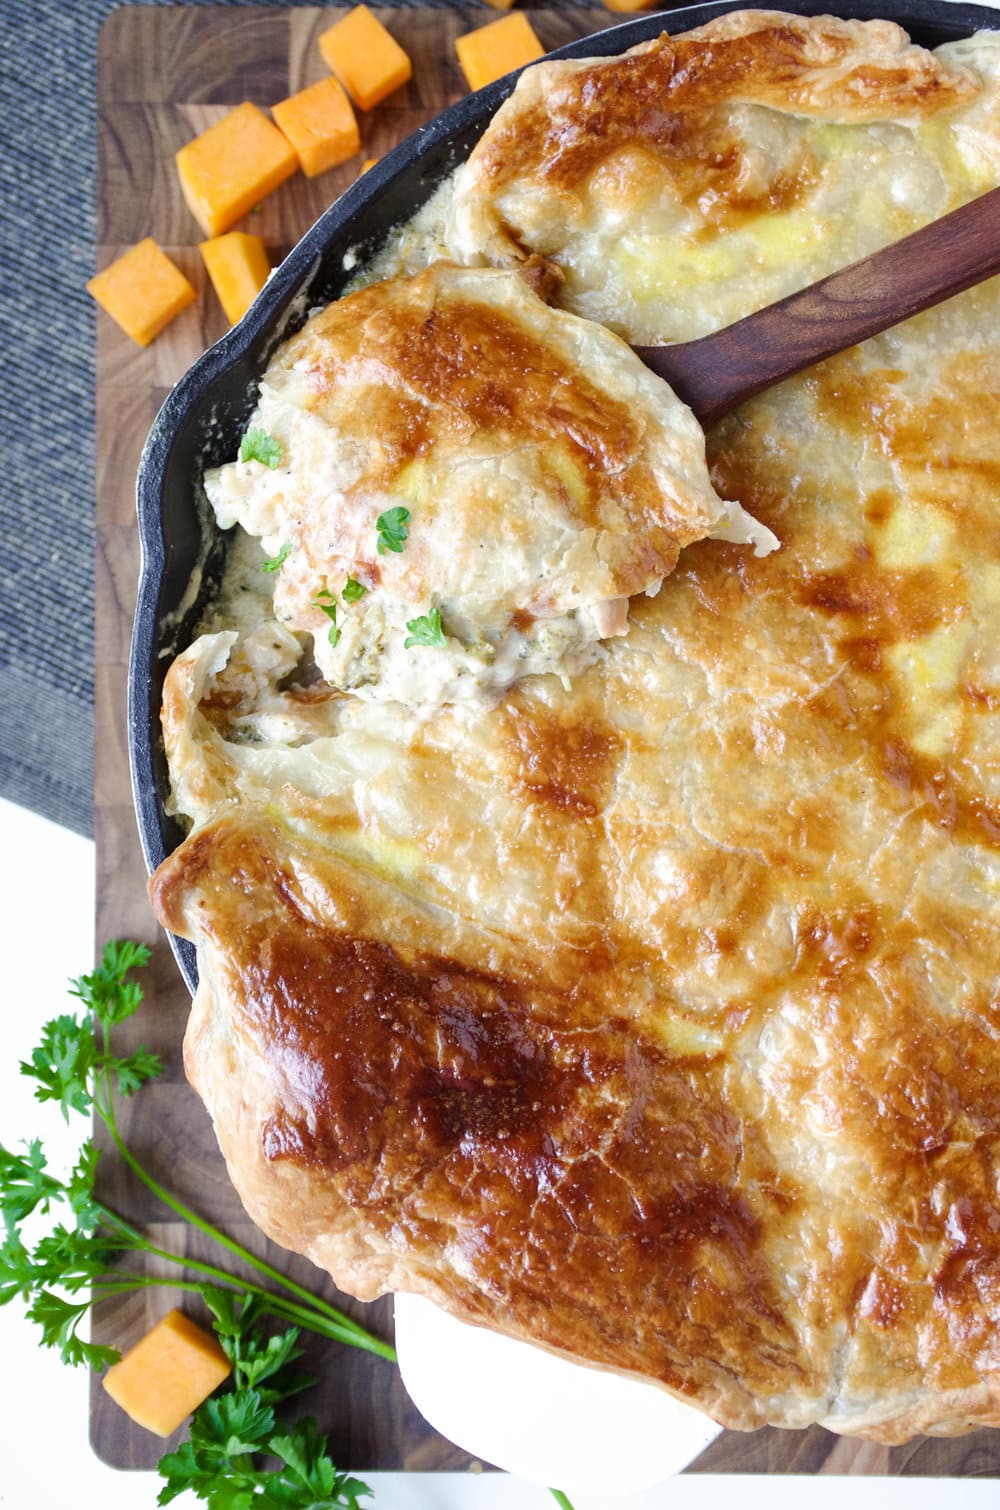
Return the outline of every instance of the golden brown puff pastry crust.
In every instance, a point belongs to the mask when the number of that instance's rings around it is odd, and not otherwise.
[[[915,47],[895,24],[751,11],[731,13],[673,39],[665,35],[617,57],[538,64],[526,71],[459,173],[447,225],[447,243],[459,261],[511,265],[538,253],[556,262],[565,280],[557,296],[565,308],[605,322],[634,341],[685,340],[722,326],[863,255],[949,208],[939,168],[948,152],[947,137],[929,128],[973,103],[983,90],[973,55],[964,61]],[[872,192],[859,217],[859,176]],[[713,257],[716,238],[739,235]]]
[[[212,1110],[234,1182],[253,1218],[281,1242],[305,1252],[365,1299],[389,1289],[418,1289],[463,1316],[611,1367],[645,1373],[748,1425],[766,1419],[754,1396],[824,1387],[787,1323],[761,1250],[761,1220],[735,1186],[740,1167],[758,1163],[736,1116],[692,1081],[689,1068],[595,994],[554,989],[520,963],[512,943],[444,922],[338,859],[251,811],[209,824],[157,873],[154,903],[169,928],[201,939],[202,982],[184,1048],[187,1074]],[[729,1377],[732,1357],[744,1358],[743,1382]]]
[[[784,550],[759,562],[725,544],[694,547],[660,598],[641,604],[628,637],[568,691],[541,678],[488,714],[444,713],[426,725],[339,698],[319,704],[286,689],[280,637],[271,644],[273,699],[298,736],[255,743],[253,718],[265,702],[244,669],[227,686],[225,636],[198,642],[171,669],[165,730],[181,806],[204,824],[158,872],[152,898],[165,925],[198,941],[202,984],[186,1048],[188,1070],[211,1111],[238,1190],[265,1229],[363,1296],[388,1288],[420,1289],[461,1315],[665,1383],[732,1426],[823,1424],[888,1440],[999,1422],[1000,1170],[1000,820],[996,395],[999,359],[973,332],[992,328],[997,294],[989,288],[749,405],[712,437],[713,466],[785,538]]]
[[[733,1426],[821,1424],[890,1441],[1000,1422],[1000,565],[999,286],[997,279],[748,403],[708,437],[714,482],[780,535],[784,548],[765,559],[717,542],[692,546],[659,596],[634,605],[631,628],[568,688],[539,676],[489,709],[451,708],[429,720],[290,683],[298,642],[280,626],[199,638],[168,673],[164,728],[177,808],[198,827],[152,883],[159,916],[198,943],[202,983],[186,1047],[188,1069],[211,1111],[236,1184],[261,1225],[363,1296],[388,1288],[421,1290],[464,1317],[663,1384]]]
[[[547,63],[528,69],[472,153],[460,192],[484,211],[506,184],[538,185],[570,206],[600,167],[620,149],[640,147],[648,156],[647,167],[671,177],[682,191],[704,194],[711,186],[714,199],[746,207],[749,196],[736,140],[711,140],[726,129],[728,105],[759,105],[787,114],[857,123],[903,119],[913,121],[966,104],[975,96],[978,81],[964,68],[939,61],[934,54],[911,44],[903,29],[891,22],[865,22],[764,11],[736,11],[671,39],[667,34],[614,57]],[[779,197],[770,189],[771,208]]]

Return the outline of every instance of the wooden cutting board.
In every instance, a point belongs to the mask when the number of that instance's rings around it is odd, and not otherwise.
[[[227,326],[196,249],[200,234],[178,189],[173,160],[175,149],[246,98],[264,107],[325,76],[316,37],[337,15],[335,7],[297,9],[127,6],[111,13],[100,36],[98,77],[97,266],[102,267],[144,236],[153,235],[199,290],[199,298],[149,349],[136,348],[104,315],[98,315],[96,419],[96,758],[97,938],[141,938],[153,947],[144,1006],[122,1035],[159,1051],[166,1072],[121,1112],[121,1129],[143,1162],[165,1186],[305,1285],[320,1291],[388,1339],[392,1331],[391,1300],[366,1307],[338,1294],[312,1265],[270,1245],[247,1221],[227,1178],[206,1113],[183,1080],[180,1045],[189,1002],[168,947],[151,917],[130,795],[125,710],[128,645],[138,572],[133,483],[145,436],[168,389]],[[486,9],[470,8],[377,10],[414,60],[413,81],[360,121],[364,148],[357,159],[312,181],[298,176],[269,198],[244,224],[265,239],[275,264],[355,175],[363,159],[380,156],[466,90],[454,56],[454,37],[494,18]],[[355,1470],[463,1470],[474,1466],[467,1455],[429,1429],[411,1405],[392,1365],[354,1350],[308,1340],[306,1366],[320,1381],[302,1399],[302,1411],[318,1416],[339,1467]],[[981,1432],[953,1441],[925,1439],[895,1450],[835,1437],[818,1428],[803,1432],[723,1433],[689,1472],[1000,1475],[1000,1432]],[[101,1199],[152,1232],[160,1247],[218,1261],[208,1244],[176,1222],[107,1150],[100,1171]],[[168,1446],[130,1422],[92,1380],[91,1441],[99,1457],[114,1467],[152,1468]],[[182,1297],[169,1289],[155,1287],[101,1307],[95,1317],[94,1338],[123,1349]],[[528,12],[544,45],[553,48],[615,21],[603,8]]]

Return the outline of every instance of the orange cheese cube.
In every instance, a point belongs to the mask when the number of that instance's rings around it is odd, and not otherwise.
[[[185,308],[195,300],[196,293],[189,281],[152,238],[146,238],[88,281],[86,288],[98,304],[139,346],[146,346]]]
[[[604,0],[605,7],[613,12],[632,13],[652,9],[660,0]]]
[[[302,169],[307,176],[313,177],[343,162],[358,152],[361,144],[357,122],[349,100],[337,78],[329,77],[274,105],[271,110],[275,121],[296,152]]]
[[[411,59],[365,4],[355,7],[319,37],[319,46],[325,63],[340,80],[355,104],[367,112],[412,77]]]
[[[360,169],[358,175],[359,178],[369,171],[381,159],[377,158],[370,158],[365,160]]]
[[[169,1436],[231,1373],[231,1364],[215,1339],[175,1308],[159,1322],[103,1376],[102,1386],[136,1423],[163,1437]]]
[[[244,102],[176,153],[176,163],[185,200],[207,236],[214,237],[227,231],[243,216],[296,171],[299,165],[295,152],[278,128],[253,104]]]
[[[455,44],[458,58],[470,88],[477,90],[510,72],[543,56],[544,51],[530,23],[522,13],[516,12],[458,38]]]
[[[266,281],[272,269],[261,237],[236,231],[198,244],[215,291],[231,324],[236,324],[243,316]]]

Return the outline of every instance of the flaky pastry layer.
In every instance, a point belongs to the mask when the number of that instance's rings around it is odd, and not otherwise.
[[[631,627],[566,689],[553,677],[534,677],[490,707],[443,709],[433,720],[294,684],[299,642],[280,625],[203,636],[173,664],[166,685],[164,729],[176,805],[195,830],[152,882],[164,924],[197,941],[202,982],[185,1049],[189,1073],[210,1109],[237,1188],[261,1226],[363,1297],[396,1287],[424,1292],[460,1316],[662,1384],[734,1427],[822,1425],[891,1442],[1000,1422],[1000,537],[999,288],[995,280],[748,403],[707,438],[712,480],[781,537],[782,550],[762,560],[726,543],[692,545],[659,596],[633,605]],[[967,192],[965,149],[996,140],[995,42],[968,43],[948,66],[891,40],[889,82],[877,83],[886,30],[786,18],[789,31],[840,87],[854,61],[868,81],[863,129],[880,151],[879,89],[890,122],[921,119],[930,79],[955,91],[939,118],[956,152],[941,151],[946,197]],[[735,35],[758,36],[763,22],[729,20]]]

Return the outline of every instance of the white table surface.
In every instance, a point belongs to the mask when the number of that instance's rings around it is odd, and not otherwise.
[[[29,1055],[44,1020],[66,1009],[65,984],[94,965],[94,844],[0,800],[0,851],[4,855],[3,948],[7,977],[0,1027],[0,1143],[15,1148],[22,1139],[41,1136],[55,1163],[63,1149],[69,1158],[79,1139],[79,1126],[67,1130],[57,1109],[34,1102],[30,1082],[18,1074],[19,1061]],[[87,1379],[84,1371],[65,1368],[54,1353],[38,1347],[36,1330],[25,1321],[16,1301],[0,1311],[0,1507],[19,1510],[153,1510],[160,1480],[153,1473],[124,1473],[107,1468],[92,1455],[87,1437]],[[676,1477],[646,1494],[614,1499],[575,1495],[576,1510],[614,1505],[627,1510],[723,1510],[737,1498],[741,1510],[831,1510],[850,1501],[850,1510],[980,1510],[997,1506],[1000,1489],[993,1481],[961,1481],[707,1476]],[[555,1502],[539,1487],[505,1476],[371,1474],[375,1510],[544,1510]],[[198,1502],[186,1495],[174,1503],[186,1510]]]
[[[5,862],[0,887],[3,949],[8,983],[0,1013],[0,1141],[8,1147],[41,1135],[51,1156],[76,1147],[76,1130],[67,1131],[57,1110],[37,1105],[17,1065],[33,1048],[42,1022],[65,1009],[65,982],[92,968],[94,960],[94,844],[0,798],[0,852]],[[16,1301],[0,1311],[0,1504],[6,1510],[153,1510],[160,1481],[153,1473],[125,1473],[105,1467],[90,1451],[87,1432],[88,1382],[85,1371],[63,1368],[55,1354],[38,1347],[36,1330],[22,1318]],[[674,1478],[646,1494],[614,1498],[574,1495],[574,1510],[726,1510],[735,1501],[744,1510],[902,1510],[997,1510],[1000,1488],[996,1481],[769,1476],[691,1476]],[[369,1474],[374,1510],[543,1510],[555,1502],[539,1487],[503,1475]],[[186,1494],[172,1503],[185,1510],[199,1503]],[[978,0],[999,9],[1000,0]]]

